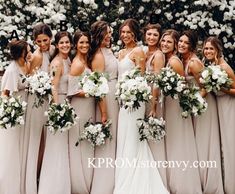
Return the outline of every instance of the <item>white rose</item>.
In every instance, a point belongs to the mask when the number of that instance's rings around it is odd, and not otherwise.
[[[201,75],[204,79],[208,77],[209,73],[209,71],[208,70],[204,70]]]

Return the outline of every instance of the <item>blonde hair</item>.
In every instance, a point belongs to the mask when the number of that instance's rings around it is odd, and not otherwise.
[[[177,46],[179,39],[180,35],[179,34],[176,30],[172,29],[169,29],[165,31],[161,37],[161,38],[159,42],[161,46],[161,42],[163,38],[167,35],[171,36],[174,41],[174,51],[172,52],[177,53],[177,49],[178,51],[177,47],[179,46]]]

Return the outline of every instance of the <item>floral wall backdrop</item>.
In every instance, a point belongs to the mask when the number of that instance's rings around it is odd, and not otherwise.
[[[235,55],[234,51],[235,45],[235,0],[109,0],[33,0],[0,0],[0,70],[9,63],[7,55],[7,42],[13,37],[25,38],[32,43],[31,31],[33,26],[39,22],[43,22],[50,25],[54,33],[58,30],[63,29],[67,26],[69,32],[73,33],[76,29],[87,30],[92,23],[97,20],[105,20],[109,22],[113,28],[113,50],[119,50],[120,46],[118,39],[118,29],[123,20],[130,18],[136,18],[140,23],[141,27],[150,22],[161,24],[163,29],[172,28],[181,31],[185,29],[192,29],[197,31],[201,42],[209,35],[217,35],[222,41],[224,45],[224,55],[229,64],[235,69]]]

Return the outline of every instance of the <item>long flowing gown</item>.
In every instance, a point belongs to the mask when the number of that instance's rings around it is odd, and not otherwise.
[[[39,189],[38,194],[71,194],[70,170],[69,163],[69,156],[68,131],[64,132],[58,132],[55,134],[50,133],[52,132],[47,131],[47,136],[46,140],[44,157],[43,159],[41,171],[39,185]],[[67,59],[63,61],[64,71],[62,76],[61,76],[58,89],[58,93],[59,103],[63,103],[63,101],[66,97],[68,88],[68,76],[70,61],[71,60]]]
[[[197,148],[198,160],[203,162],[203,161],[207,162],[211,161],[215,162],[216,166],[206,167],[199,167],[200,176],[203,193],[210,194],[224,194],[223,187],[222,179],[221,160],[220,138],[219,127],[219,121],[216,101],[215,97],[210,93],[208,93],[205,99],[208,105],[206,112],[199,116],[193,118],[194,124],[194,128]],[[188,74],[188,64],[185,69],[186,81],[192,84],[198,85],[194,77]],[[197,60],[196,58],[191,60]]]
[[[101,51],[104,57],[105,61],[105,68],[104,73],[108,73],[109,77],[108,85],[109,87],[109,94],[105,97],[107,108],[107,113],[108,117],[112,122],[110,129],[112,136],[112,140],[107,140],[105,145],[100,147],[95,147],[95,158],[101,158],[108,159],[114,161],[116,154],[116,141],[117,125],[119,106],[118,108],[118,103],[115,99],[115,86],[117,82],[117,78],[118,64],[117,60],[110,49],[106,48],[102,48]],[[104,165],[99,168],[95,168],[94,171],[91,194],[109,194],[113,193],[114,185],[115,172],[115,168],[109,167],[108,168]],[[96,109],[96,121],[100,121],[100,111],[98,107]]]
[[[25,157],[24,143],[25,129],[25,125],[18,125],[11,128],[5,129],[1,128],[0,131],[0,194],[23,194],[25,193],[24,189],[25,179],[24,180],[25,169],[23,165],[23,161]],[[21,76],[23,73],[17,65],[15,61],[12,61],[10,65],[7,68],[4,75],[3,75],[1,87],[1,91],[5,90],[9,90],[15,97],[20,96],[22,100],[27,102],[27,94],[25,91],[26,84],[22,82],[22,78]]]
[[[146,141],[140,142],[138,130],[136,124],[136,120],[139,118],[144,118],[145,112],[145,105],[146,104],[142,103],[140,108],[133,112],[128,112],[125,108],[120,108],[118,122],[117,147],[117,156],[115,180],[115,185],[114,194],[169,194],[163,183],[160,175],[157,168],[146,165],[144,164],[154,162],[153,156],[150,149],[148,144]],[[130,58],[128,53],[119,63],[118,69],[119,77],[125,72],[134,68],[135,66],[134,62]],[[128,164],[133,164],[133,166],[129,166]],[[135,161],[137,165],[134,165]]]
[[[234,138],[235,136],[235,132],[234,128],[235,124],[235,97],[229,95],[222,92],[219,92],[216,98],[217,100],[218,111],[219,117],[220,128],[221,138],[222,152],[223,160],[224,190],[226,194],[234,194],[235,192],[235,186],[233,180],[235,180],[235,150],[234,152],[235,144]]]
[[[154,158],[156,162],[157,161],[165,161],[166,159],[165,140],[165,138],[162,139],[162,140],[158,142],[154,142],[150,141],[148,142]],[[152,62],[154,59],[155,54],[158,52],[162,54],[164,58],[166,58],[165,57],[161,51],[158,50],[147,60],[146,65],[146,71],[152,73],[154,73]],[[160,93],[157,102],[157,108],[156,112],[157,114],[157,118],[164,117],[164,103],[159,102],[160,98],[161,98]],[[158,169],[163,181],[164,185],[167,186],[166,175],[166,168],[160,167]],[[146,116],[148,116],[151,110],[150,111],[151,106],[151,102],[150,100],[147,104],[146,102]],[[153,87],[152,85],[151,87]]]
[[[201,188],[199,170],[193,167],[193,162],[198,161],[196,145],[193,126],[192,120],[190,117],[186,119],[182,118],[181,113],[182,111],[178,99],[173,99],[168,95],[165,99],[165,110],[166,132],[166,145],[167,161],[169,162],[173,161],[174,162],[188,162],[188,167],[182,166],[184,165],[178,166],[168,166],[167,171],[167,181],[171,194],[201,194],[202,192]],[[165,66],[169,66],[169,62],[168,64]]]
[[[36,97],[36,95],[32,94],[28,96],[28,107],[27,118],[26,116],[27,123],[26,127],[28,134],[28,138],[25,139],[25,143],[28,143],[27,159],[26,164],[26,194],[37,194],[37,176],[38,162],[39,152],[41,137],[43,133],[44,125],[46,121],[46,116],[45,118],[44,113],[48,107],[48,101],[44,101],[43,105],[37,108],[33,104]],[[49,52],[43,52],[42,54],[43,58],[42,60],[42,64],[39,70],[43,71],[48,72],[49,64],[50,64],[49,57]]]
[[[81,133],[84,129],[85,124],[90,118],[93,122],[95,119],[95,102],[94,98],[90,97],[89,98],[85,97],[81,97],[73,96],[81,92],[82,88],[79,87],[78,81],[80,76],[73,76],[69,75],[69,79],[68,94],[71,98],[71,104],[74,108],[76,113],[79,117],[78,123],[69,130],[69,152],[70,164],[71,186],[71,194],[89,194],[91,189],[92,180],[93,174],[93,170],[92,166],[88,167],[88,159],[94,159],[94,150],[88,141],[81,141],[77,147],[75,145]],[[92,72],[90,69],[86,68],[81,76],[85,74]]]

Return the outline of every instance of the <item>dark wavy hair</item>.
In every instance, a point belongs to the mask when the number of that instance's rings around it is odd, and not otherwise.
[[[91,65],[91,63],[95,55],[95,54],[101,45],[102,42],[107,33],[107,28],[108,30],[109,24],[105,21],[97,21],[91,25],[91,48],[88,55],[88,63],[90,67]]]
[[[69,39],[71,44],[73,43],[73,41],[72,37],[70,33],[66,31],[60,31],[56,33],[54,42],[55,46],[56,44],[57,46],[61,38],[65,37],[66,35]],[[59,52],[58,48],[56,48],[51,60],[56,56]]]
[[[25,57],[27,53],[27,51],[28,43],[24,40],[13,40],[9,43],[8,47],[9,45],[11,59],[16,60],[20,59],[24,53],[25,56],[22,57]]]
[[[85,32],[78,29],[74,34],[73,39],[74,48],[76,49],[77,45],[77,44],[79,40],[82,36],[86,36],[88,39],[90,45],[91,43],[91,37],[89,33],[90,32]]]
[[[121,36],[121,32],[123,27],[126,26],[128,26],[133,34],[134,34],[134,38],[135,42],[139,41],[141,39],[142,35],[141,30],[140,32],[140,27],[137,21],[137,20],[130,18],[128,19],[126,19],[122,24],[119,29],[119,36]]]
[[[162,34],[161,25],[157,23],[158,24],[153,24],[149,23],[143,28],[142,33],[143,31],[143,39],[145,42],[145,36],[147,31],[151,29],[156,29],[159,34],[159,37],[158,44],[160,40]]]
[[[37,36],[41,34],[45,34],[46,35],[50,38],[52,38],[52,32],[49,26],[46,24],[41,23],[41,24],[36,25],[33,29],[32,35],[33,33],[33,39],[36,40]]]
[[[189,41],[189,49],[191,52],[195,52],[197,48],[198,38],[198,36],[196,32],[191,30],[187,30],[183,31],[180,37],[184,35],[188,37]]]

